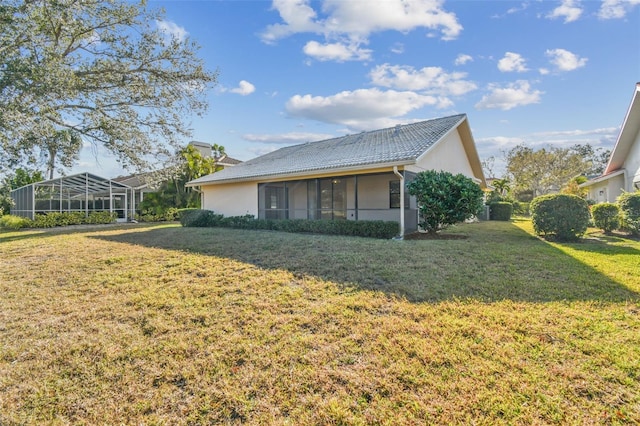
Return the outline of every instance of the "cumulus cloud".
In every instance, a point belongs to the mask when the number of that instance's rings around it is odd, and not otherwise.
[[[451,106],[446,99],[441,99],[435,96],[423,95],[410,91],[381,90],[374,88],[372,89],[361,89],[353,91],[344,91],[331,96],[296,95],[290,98],[286,105],[287,112],[293,116],[302,117],[328,123],[345,125],[352,129],[359,130],[367,130],[384,127],[398,123],[393,118],[402,116],[414,110],[427,105],[439,107],[447,107]]]
[[[330,134],[298,132],[288,132],[290,133],[274,134],[246,134],[242,136],[246,141],[267,144],[283,144],[288,145],[323,140],[332,138],[334,136]]]
[[[245,80],[241,80],[239,83],[238,87],[228,90],[232,93],[241,94],[239,95],[245,96],[249,95],[255,91],[255,86],[249,82]]]
[[[619,19],[623,18],[634,8],[640,4],[640,0],[604,0],[601,5],[598,15],[599,19]]]
[[[557,71],[572,71],[578,68],[585,66],[588,60],[587,58],[582,58],[575,54],[567,50],[558,48],[545,51],[546,56],[550,58],[550,62],[555,66]]]
[[[459,54],[456,58],[454,62],[454,64],[458,66],[463,65],[469,62],[473,61],[473,57],[467,54]]]
[[[489,85],[490,93],[484,96],[475,106],[478,110],[493,109],[509,110],[519,106],[523,106],[531,104],[539,103],[543,92],[532,89],[528,81],[520,80],[509,84],[505,87],[501,87],[497,85]]]
[[[347,44],[339,43],[331,43],[321,44],[316,41],[310,41],[303,48],[304,53],[309,56],[321,61],[335,61],[340,62],[356,60],[360,61],[371,59],[371,50],[367,49],[361,49],[358,44],[354,43]]]
[[[439,33],[442,40],[451,40],[457,38],[462,31],[462,27],[455,14],[444,9],[442,0],[390,0],[375,2],[335,0],[321,0],[317,12],[313,7],[316,3],[309,0],[273,0],[272,9],[278,11],[282,22],[267,26],[260,36],[264,42],[271,43],[294,34],[307,33],[323,35],[326,41],[325,48],[331,47],[335,49],[335,40],[350,40],[347,44],[341,42],[342,46],[354,44],[366,44],[370,35],[377,32],[390,31],[408,32],[420,28]],[[323,44],[308,45],[313,53]],[[367,60],[369,55],[355,56],[351,59]],[[345,60],[342,55],[336,55],[337,60]],[[322,57],[329,59],[332,55],[326,54]]]
[[[506,52],[504,57],[498,61],[498,69],[503,72],[523,72],[528,71],[525,60],[520,54],[511,52]]]
[[[465,79],[468,73],[460,72],[448,73],[440,67],[427,67],[417,70],[410,66],[402,66],[396,65],[384,64],[376,67],[370,72],[370,77],[373,84],[379,86],[403,90],[408,90],[421,91],[429,94],[443,96],[456,96],[463,95],[478,88],[476,84]]]
[[[163,21],[158,20],[156,23],[158,29],[168,37],[173,38],[181,42],[185,40],[189,33],[182,27],[172,22],[161,20]]]
[[[575,21],[579,19],[582,14],[583,10],[580,6],[579,1],[573,0],[563,0],[560,6],[557,7],[551,12],[547,15],[547,18],[552,19],[564,18],[564,22],[567,23]]]
[[[284,23],[275,24],[269,25],[261,35],[262,40],[267,43],[271,43],[296,33],[302,33],[306,32],[317,33],[321,33],[323,26],[320,22],[316,22],[317,14],[309,4],[309,0],[273,0],[272,9],[277,10]]]

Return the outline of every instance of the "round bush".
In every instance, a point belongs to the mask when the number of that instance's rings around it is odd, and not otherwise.
[[[625,192],[617,198],[617,202],[620,209],[620,213],[622,220],[623,227],[634,234],[640,234],[640,191],[634,192]]]
[[[589,222],[590,216],[588,206],[585,200],[575,195],[563,194],[554,194],[537,197],[533,200],[530,206],[533,226],[537,235],[548,237],[554,237],[559,240],[577,240],[586,232]]]
[[[181,216],[180,222],[183,227],[204,227],[213,226],[218,219],[219,219],[219,215],[215,215],[215,213],[209,210],[193,210],[184,212]]]
[[[619,208],[616,204],[610,203],[602,203],[591,206],[591,213],[596,227],[601,229],[607,233],[619,228],[620,224],[619,217]]]
[[[513,211],[513,204],[508,202],[494,202],[490,204],[490,220],[503,221],[510,221]]]

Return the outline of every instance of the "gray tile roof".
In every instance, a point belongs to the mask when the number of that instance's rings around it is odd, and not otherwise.
[[[413,162],[421,155],[466,118],[465,114],[457,115],[350,135],[316,142],[312,142],[286,147],[189,182],[189,185],[198,185],[204,183],[255,179],[288,175],[297,175],[312,172],[372,166],[378,164],[407,164]]]

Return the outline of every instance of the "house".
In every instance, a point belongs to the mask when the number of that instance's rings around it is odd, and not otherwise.
[[[466,114],[462,114],[314,142],[289,146],[189,182],[187,186],[197,186],[201,188],[203,208],[228,216],[249,215],[269,219],[287,219],[382,220],[399,222],[401,234],[417,230],[417,201],[405,193],[405,182],[410,180],[419,172],[432,169],[464,174],[485,188],[485,180]]]
[[[615,202],[617,198],[623,191],[632,192],[640,188],[640,83],[637,83],[634,92],[632,100],[623,123],[615,145],[603,174],[580,185],[588,190],[587,198],[599,202]]]

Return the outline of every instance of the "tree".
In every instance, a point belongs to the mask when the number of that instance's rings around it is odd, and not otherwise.
[[[580,188],[579,184],[580,185],[588,180],[585,176],[579,176],[570,180],[564,188],[560,192],[564,194],[576,195],[581,198],[586,198],[588,192],[586,188]]]
[[[8,213],[13,204],[10,194],[11,191],[26,185],[44,180],[44,178],[41,172],[36,170],[27,170],[19,168],[13,174],[6,176],[0,184],[0,217],[3,214]]]
[[[156,215],[161,215],[168,209],[173,207],[178,208],[194,207],[199,208],[201,203],[200,194],[195,188],[188,188],[184,185],[190,181],[219,170],[220,166],[216,165],[215,158],[226,154],[222,145],[214,145],[214,151],[217,157],[204,157],[193,145],[189,145],[181,150],[174,156],[171,164],[165,169],[164,177],[157,177],[163,180],[157,192],[145,195],[141,208],[150,211]]]
[[[566,185],[570,180],[587,172],[591,164],[581,153],[572,148],[547,147],[536,151],[522,144],[513,148],[506,154],[507,170],[513,180],[516,192],[532,191],[534,197],[558,191]]]
[[[492,182],[492,185],[499,194],[503,197],[507,195],[511,188],[510,184],[510,180],[506,178],[501,178],[503,179],[497,179]]]
[[[472,180],[461,174],[454,175],[448,172],[431,170],[418,173],[413,181],[407,183],[407,189],[410,195],[416,196],[418,203],[420,217],[419,225],[429,233],[433,234],[450,225],[464,221],[478,214],[483,206],[483,193],[480,187]]]
[[[595,148],[589,144],[581,145],[577,144],[569,148],[580,155],[586,163],[585,176],[594,176],[601,175],[604,171],[608,162],[611,152],[610,150],[601,147]]]
[[[43,142],[46,151],[44,151],[46,159],[47,173],[49,179],[53,179],[55,169],[57,159],[63,167],[72,167],[74,162],[78,160],[80,151],[82,147],[82,138],[74,131],[67,129],[57,131]]]
[[[148,9],[144,1],[135,4],[125,0],[4,0],[0,8],[0,167],[12,168],[36,149],[47,151],[46,143],[60,131],[68,130],[97,146],[101,145],[113,153],[125,167],[145,168],[155,156],[168,153],[168,146],[179,147],[183,137],[189,136],[188,117],[202,114],[206,109],[205,92],[216,81],[217,75],[204,69],[202,60],[195,56],[198,46],[187,38],[172,36],[161,29],[162,12]]]

